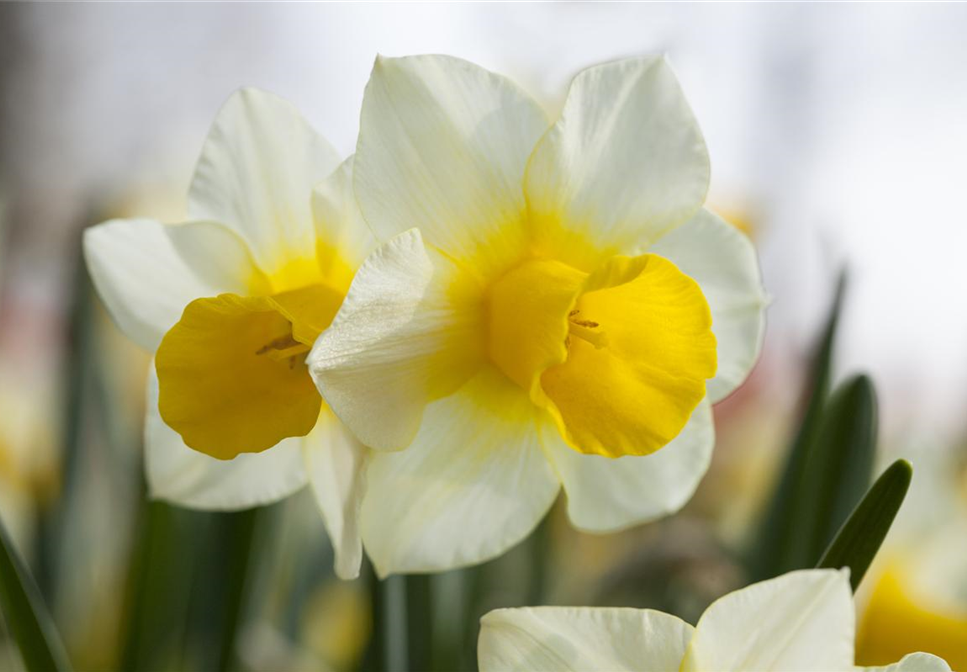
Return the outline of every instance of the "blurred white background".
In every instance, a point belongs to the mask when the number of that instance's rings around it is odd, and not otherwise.
[[[738,549],[766,497],[794,426],[792,409],[841,265],[848,265],[850,283],[837,347],[837,372],[872,374],[881,401],[881,461],[903,456],[916,464],[913,487],[880,561],[904,581],[934,580],[936,593],[913,610],[895,595],[858,601],[877,605],[867,628],[866,657],[885,645],[961,652],[967,586],[962,545],[967,530],[967,218],[959,194],[967,183],[967,4],[325,4],[296,3],[0,3],[0,511],[22,546],[44,561],[33,564],[76,659],[89,669],[110,669],[119,648],[116,634],[140,611],[123,606],[146,524],[138,437],[143,416],[144,355],[107,323],[106,315],[84,313],[93,305],[79,279],[80,231],[97,220],[137,215],[179,222],[199,147],[220,105],[239,86],[258,86],[293,100],[309,119],[346,156],[353,151],[364,87],[375,56],[434,52],[460,56],[513,77],[555,113],[578,69],[616,57],[666,52],[703,127],[712,159],[711,207],[745,227],[757,244],[772,301],[764,355],[751,382],[718,408],[716,460],[688,510],[664,524],[600,538],[560,530],[562,586],[585,588],[640,561],[636,551],[670,539],[705,563],[669,562],[710,600],[738,579],[714,536]],[[328,590],[317,570],[327,549],[320,531],[297,527],[280,568],[303,562],[307,582],[276,591],[298,609],[310,596],[307,586]],[[158,519],[188,526],[170,539],[193,539],[209,549],[178,555],[188,573],[221,537],[211,542],[186,512],[149,505]],[[152,637],[174,624],[126,628],[146,636],[143,652],[212,651],[212,630],[200,629],[184,646],[158,647]],[[192,584],[157,555],[166,594],[176,603]],[[301,655],[314,641],[298,628],[295,610],[287,615],[284,641]],[[358,651],[368,636],[365,627],[341,618],[329,636],[344,649],[355,626]],[[942,643],[933,607],[951,596],[960,602]],[[937,557],[953,561],[952,569],[920,571]],[[271,656],[251,669],[284,669]],[[678,586],[667,574],[656,581],[661,591]],[[309,616],[305,633],[328,631]],[[503,590],[508,572],[494,564]]]
[[[967,235],[960,194],[967,177],[967,6],[908,4],[594,4],[511,5],[91,4],[4,6],[3,37],[17,40],[3,66],[3,184],[8,216],[4,270],[6,308],[29,303],[57,315],[80,220],[107,207],[178,220],[197,150],[220,103],[239,85],[261,86],[291,99],[344,155],[352,152],[363,88],[375,55],[441,52],[461,56],[513,77],[555,110],[573,73],[590,63],[636,54],[668,52],[707,137],[714,169],[710,204],[750,223],[761,254],[772,304],[768,346],[778,361],[801,353],[816,329],[837,265],[848,262],[852,280],[840,348],[840,369],[868,369],[880,387],[887,427],[938,437],[962,429],[967,387]],[[43,325],[30,334],[43,342]]]

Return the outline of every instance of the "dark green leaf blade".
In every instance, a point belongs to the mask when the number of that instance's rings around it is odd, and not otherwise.
[[[825,405],[829,396],[833,351],[846,285],[846,275],[844,271],[839,276],[834,296],[819,343],[814,355],[804,399],[805,408],[802,421],[790,447],[785,467],[770,502],[749,559],[750,568],[754,578],[760,580],[774,577],[792,569],[802,568],[809,547],[799,533],[795,520],[801,507],[798,503],[804,495],[804,473],[812,447],[817,441]],[[808,560],[810,565],[814,556]]]
[[[905,460],[896,460],[879,478],[843,525],[817,565],[818,568],[834,568],[849,567],[851,571],[850,579],[852,588],[856,590],[884,540],[907,493],[912,477],[912,465]]]
[[[808,458],[798,504],[802,527],[800,532],[806,544],[800,566],[811,566],[822,553],[855,506],[859,503],[870,485],[876,449],[877,427],[876,395],[870,378],[861,375],[851,378],[838,387],[829,400],[823,415],[816,441]]]
[[[0,603],[8,628],[20,651],[24,663],[28,672],[67,672],[71,669],[59,637],[34,581],[13,546],[4,526],[0,521]]]

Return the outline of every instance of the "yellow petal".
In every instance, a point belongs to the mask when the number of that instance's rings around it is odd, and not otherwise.
[[[911,589],[910,568],[894,559],[875,584],[860,625],[857,641],[857,662],[864,665],[885,665],[906,654],[921,650],[929,651],[946,659],[956,669],[967,669],[967,650],[963,647],[967,639],[967,613],[955,609],[950,605],[931,605]]]
[[[555,260],[537,259],[522,264],[506,274],[493,284],[488,292],[487,309],[489,316],[488,348],[491,359],[502,372],[524,389],[533,393],[541,372],[565,360],[567,353],[565,343],[568,333],[568,322],[566,318],[588,275]]]
[[[329,326],[340,307],[343,300],[343,293],[325,284],[317,284],[302,288],[274,295],[269,299],[275,307],[292,325],[293,338],[301,344],[311,347],[318,335]]]
[[[613,457],[652,454],[679,434],[705,393],[706,381],[716,373],[716,346],[709,308],[698,285],[665,259],[651,254],[635,258],[614,257],[589,275],[569,265],[550,259],[531,259],[514,268],[491,285],[485,298],[488,318],[488,355],[497,368],[529,393],[533,402],[549,409],[563,437],[579,452]]]
[[[716,368],[716,345],[709,308],[697,284],[666,260],[653,254],[635,258],[615,257],[589,277],[572,313],[567,360],[546,370],[540,378],[543,390],[552,402],[551,410],[563,435],[576,450],[612,457],[651,454],[676,438],[705,394],[706,380],[714,376]]]
[[[220,460],[187,447],[181,437],[164,422],[158,411],[158,380],[153,361],[148,378],[148,392],[145,425],[145,474],[150,498],[162,500],[193,509],[213,511],[232,511],[270,504],[290,496],[306,485],[308,475],[304,462],[301,438],[286,439],[271,450],[240,455],[233,460]]]
[[[341,295],[326,286],[318,285],[269,297],[245,297],[229,294],[195,300],[187,306],[180,321],[168,331],[158,349],[156,363],[160,384],[159,409],[164,422],[177,431],[189,447],[220,459],[230,459],[242,453],[256,453],[272,447],[286,437],[308,435],[319,414],[321,402],[303,360],[317,334],[329,324],[341,301]]]

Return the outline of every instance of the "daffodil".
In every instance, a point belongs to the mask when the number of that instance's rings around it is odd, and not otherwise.
[[[705,143],[674,75],[663,58],[632,59],[589,68],[575,77],[560,117],[552,124],[538,104],[509,80],[460,59],[438,56],[378,58],[364,95],[353,179],[357,204],[381,244],[362,265],[338,314],[310,353],[310,370],[328,404],[363,443],[378,451],[369,463],[361,523],[363,540],[378,572],[432,571],[479,562],[503,552],[531,532],[564,486],[571,522],[582,530],[614,531],[676,511],[688,500],[708,465],[714,439],[711,406],[742,382],[758,356],[765,300],[754,250],[745,236],[703,207],[710,175]]]
[[[887,667],[861,668],[854,665],[855,615],[847,570],[800,570],[735,591],[712,603],[694,627],[671,615],[656,611],[625,608],[585,608],[545,607],[495,610],[482,617],[478,649],[480,672],[622,671],[689,672],[850,672],[857,670],[888,672],[950,672],[950,667],[941,659],[926,653],[914,653]]]
[[[304,359],[316,337],[330,324],[349,286],[354,271],[374,243],[356,208],[351,189],[352,159],[340,164],[337,154],[288,102],[263,92],[243,89],[228,100],[218,115],[203,148],[190,189],[187,223],[168,225],[149,220],[114,220],[87,230],[83,244],[91,276],[114,320],[129,337],[155,354],[155,365],[149,377],[146,429],[146,476],[152,496],[199,509],[238,509],[275,501],[311,483],[336,552],[339,575],[356,576],[362,554],[356,521],[362,489],[361,468],[366,452],[323,403],[308,373]]]
[[[911,651],[926,649],[944,657],[955,669],[967,670],[967,600],[964,595],[967,584],[967,527],[964,518],[956,519],[913,544],[903,545],[886,553],[883,571],[872,577],[872,589],[860,618],[857,641],[857,658],[864,663],[883,663]]]

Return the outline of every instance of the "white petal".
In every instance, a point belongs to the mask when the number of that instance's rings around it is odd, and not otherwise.
[[[560,119],[541,141],[529,163],[524,184],[532,217],[538,223],[560,224],[572,236],[595,243],[601,251],[633,253],[691,217],[704,202],[709,179],[709,162],[704,140],[678,82],[664,57],[626,59],[582,70],[572,82]]]
[[[681,672],[713,670],[720,672],[784,672],[847,671],[853,669],[855,617],[847,570],[800,570],[752,585],[724,596],[712,604],[701,617],[681,667]]]
[[[677,617],[656,611],[621,608],[538,607],[517,609],[501,609],[489,612],[482,618],[478,647],[479,672],[539,671],[544,672],[561,671],[588,672],[592,671],[665,672],[677,670],[694,629]]]
[[[267,280],[258,267],[252,254],[244,239],[231,228],[221,223],[208,221],[194,221],[175,225],[166,225],[165,230],[177,252],[197,276],[220,293],[228,292],[242,294],[265,293],[269,289]]]
[[[88,229],[84,232],[84,254],[94,285],[118,326],[130,338],[149,351],[156,349],[163,335],[180,317],[185,306],[195,298],[240,291],[245,269],[246,252],[238,238],[217,224],[198,222],[171,227],[152,220],[111,220]],[[209,262],[209,267],[194,262],[208,255],[224,261]],[[193,256],[183,257],[182,250],[193,250]]]
[[[315,187],[312,197],[312,207],[318,240],[328,248],[333,249],[350,268],[355,269],[362,264],[366,257],[376,246],[376,240],[357,205],[352,183],[353,167],[353,156],[347,159],[328,177]]]
[[[716,375],[708,384],[708,394],[713,404],[724,398],[743,382],[757,360],[763,338],[767,300],[754,247],[746,235],[708,210],[702,209],[691,220],[664,236],[648,250],[671,260],[683,272],[698,282],[711,309],[714,333],[717,339],[718,367]]]
[[[166,425],[158,412],[158,385],[156,372],[152,363],[148,384],[147,413],[145,428],[146,460],[145,468],[150,497],[195,509],[208,510],[238,510],[274,502],[289,496],[303,487],[307,480],[301,447],[302,438],[290,438],[261,453],[243,454],[230,461],[219,460],[188,448],[177,433]]]
[[[332,325],[321,334],[307,360],[311,373],[327,403],[365,445],[377,450],[397,450],[407,447],[418,431],[424,407],[432,400],[456,390],[475,371],[482,356],[484,328],[478,324],[482,313],[476,305],[464,307],[451,290],[457,270],[445,256],[424,246],[418,230],[410,230],[394,238],[374,251],[360,268]]]
[[[526,393],[490,366],[485,368],[459,391],[428,406],[419,433],[411,446],[401,452],[372,454],[367,474],[367,491],[362,510],[363,543],[380,577],[393,573],[440,571],[478,563],[499,555],[526,537],[548,510],[556,497],[560,485],[541,449],[535,425],[535,408]]]
[[[291,259],[294,251],[304,250],[307,258],[315,258],[315,234],[311,208],[312,188],[339,166],[339,159],[334,149],[312,129],[292,104],[271,94],[253,89],[242,89],[231,96],[218,113],[204,145],[189,192],[189,213],[191,218],[220,221],[233,227],[247,240],[260,268],[270,275]]]
[[[358,577],[362,558],[362,549],[358,521],[365,484],[363,473],[366,450],[332,414],[329,410],[324,408],[316,427],[304,440],[304,453],[309,480],[335,553],[335,569],[337,576],[343,579],[353,579]]]
[[[950,672],[951,668],[943,659],[928,653],[913,653],[905,656],[898,662],[887,666],[869,667],[857,667],[856,670],[864,670],[868,672]]]
[[[581,454],[569,447],[551,422],[541,426],[544,445],[562,481],[568,500],[568,515],[575,528],[591,532],[612,532],[671,514],[681,508],[691,497],[709,466],[715,438],[710,405],[706,399],[699,405],[678,437],[655,453],[645,456],[627,456],[614,459],[596,455]]]
[[[419,226],[427,242],[459,258],[467,258],[485,249],[501,256],[523,244],[522,216],[525,209],[522,180],[527,159],[548,124],[538,104],[509,80],[463,60],[445,56],[416,56],[403,58],[378,58],[364,95],[355,163],[355,185],[360,207],[377,236],[384,240],[411,228]]]

